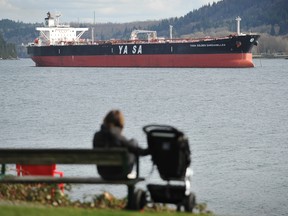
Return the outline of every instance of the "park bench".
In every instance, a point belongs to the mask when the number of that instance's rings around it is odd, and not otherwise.
[[[0,149],[0,164],[2,164],[0,180],[0,183],[16,183],[27,184],[38,183],[57,184],[61,183],[76,184],[101,184],[126,185],[128,189],[128,193],[127,198],[128,198],[127,209],[136,210],[141,209],[142,205],[141,196],[142,198],[141,190],[135,190],[135,185],[139,182],[144,180],[144,178],[139,177],[139,160],[137,157],[136,168],[136,172],[137,174],[135,179],[119,180],[105,180],[99,177],[92,176],[86,177],[76,176],[78,177],[70,177],[32,176],[14,176],[6,174],[6,164],[44,165],[58,164],[77,165],[87,165],[91,164],[95,165],[108,166],[114,165],[121,166],[125,169],[128,169],[128,150],[121,148],[114,148],[110,149]]]

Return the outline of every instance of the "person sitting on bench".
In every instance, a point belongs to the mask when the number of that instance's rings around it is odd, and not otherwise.
[[[127,148],[130,153],[129,156],[129,166],[127,170],[122,167],[118,166],[97,166],[98,173],[103,179],[110,180],[121,180],[125,179],[132,178],[131,174],[136,157],[134,156],[144,156],[149,154],[149,149],[144,149],[138,146],[137,140],[133,139],[128,140],[125,136],[122,135],[122,131],[124,127],[124,117],[123,113],[119,110],[111,110],[105,117],[101,126],[101,129],[95,133],[93,140],[93,149],[102,148],[107,148],[120,147]]]

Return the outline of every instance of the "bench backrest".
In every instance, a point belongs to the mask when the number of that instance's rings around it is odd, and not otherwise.
[[[105,165],[112,166],[110,165],[126,166],[128,163],[128,150],[121,148],[112,148],[110,149],[0,149],[0,164],[24,164],[28,165],[51,164],[93,164],[105,166]]]

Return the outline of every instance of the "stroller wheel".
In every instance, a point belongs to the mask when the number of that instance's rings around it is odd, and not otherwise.
[[[135,210],[140,210],[144,208],[147,203],[146,196],[146,192],[140,189],[136,189],[138,190],[135,190],[134,194],[133,207],[131,207]]]
[[[195,207],[196,203],[196,198],[194,194],[192,193],[189,194],[189,195],[185,197],[185,201],[183,202],[185,202],[184,207],[186,212],[192,212],[194,207]]]

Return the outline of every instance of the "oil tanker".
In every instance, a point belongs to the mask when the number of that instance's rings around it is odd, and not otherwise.
[[[212,38],[212,37],[183,39],[185,38],[172,39],[172,27],[170,25],[170,38],[157,37],[157,31],[141,30],[133,30],[129,40],[114,40],[98,41],[93,39],[81,39],[81,37],[89,28],[75,28],[68,25],[61,25],[59,22],[60,15],[52,16],[48,11],[44,26],[35,28],[41,33],[33,43],[29,43],[27,47],[27,52],[37,66],[46,67],[170,67],[183,67],[190,68],[197,67],[210,68],[208,67],[221,68],[227,67],[234,68],[241,68],[254,67],[252,60],[252,51],[253,46],[258,44],[258,39],[261,35],[253,34],[244,34],[240,33],[240,18],[236,17],[237,23],[237,34],[222,37]]]

